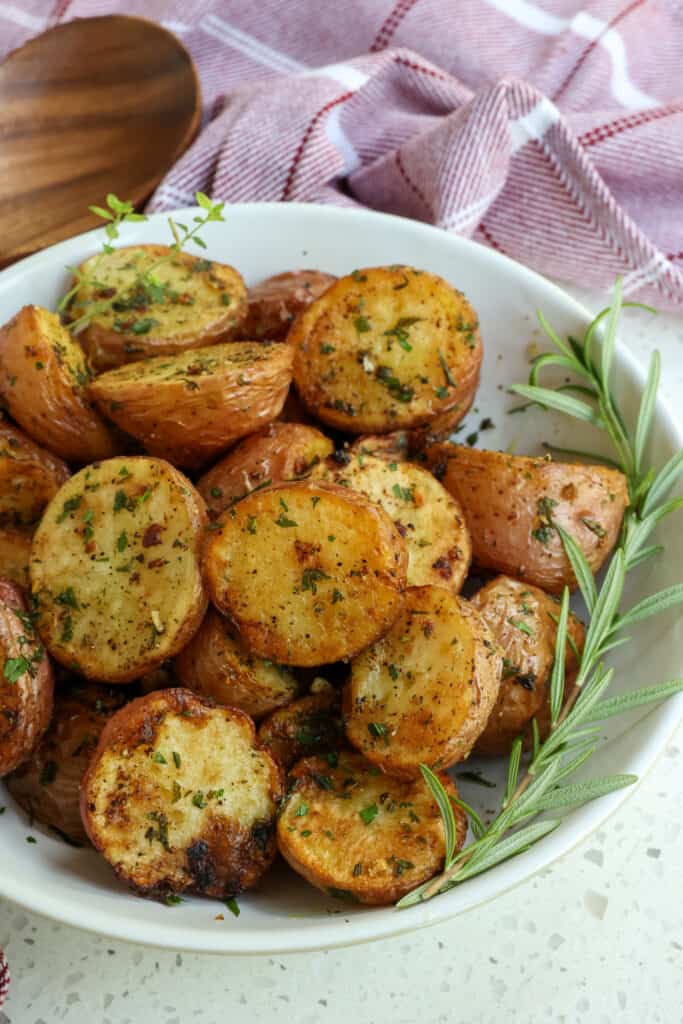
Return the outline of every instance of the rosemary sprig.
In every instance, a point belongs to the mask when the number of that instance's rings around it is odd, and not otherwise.
[[[540,323],[557,351],[542,354],[533,360],[528,384],[509,389],[529,401],[516,412],[535,404],[590,423],[607,432],[614,450],[614,463],[626,476],[630,497],[617,546],[600,587],[576,541],[550,517],[550,525],[558,532],[590,616],[576,679],[569,694],[565,693],[564,661],[568,634],[569,590],[565,588],[558,618],[554,660],[549,690],[551,725],[548,737],[540,743],[537,722],[532,722],[533,747],[521,779],[522,739],[517,738],[510,753],[505,791],[500,809],[487,827],[464,803],[449,797],[437,776],[422,766],[423,775],[442,812],[446,837],[452,836],[452,800],[468,814],[475,840],[455,854],[448,839],[444,871],[397,902],[400,909],[431,898],[529,848],[560,825],[562,820],[539,817],[546,812],[583,804],[636,782],[635,775],[617,775],[561,784],[591,758],[599,743],[601,721],[683,691],[683,680],[679,679],[605,699],[615,671],[604,666],[605,654],[628,639],[622,631],[652,616],[683,603],[683,584],[667,587],[621,613],[620,608],[626,575],[644,560],[655,556],[662,547],[644,545],[659,521],[683,505],[683,496],[668,500],[669,493],[683,471],[683,451],[673,456],[658,472],[645,464],[645,452],[652,423],[660,371],[659,353],[653,353],[635,426],[630,430],[610,386],[619,316],[623,305],[618,281],[612,305],[591,321],[582,341],[561,339],[539,312]],[[555,365],[577,376],[582,383],[550,388],[539,385],[540,370]],[[604,329],[598,346],[598,329],[604,321]]]

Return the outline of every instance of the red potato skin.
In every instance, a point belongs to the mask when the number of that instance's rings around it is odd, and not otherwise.
[[[335,276],[316,270],[302,270],[281,273],[268,278],[248,290],[248,310],[246,318],[240,329],[240,337],[252,340],[284,340],[295,317],[315,299],[319,297],[336,280]]]
[[[33,442],[27,434],[12,424],[0,414],[0,524],[14,524],[19,525],[32,524],[39,519],[45,507],[60,487],[70,476],[69,468],[63,460]]]

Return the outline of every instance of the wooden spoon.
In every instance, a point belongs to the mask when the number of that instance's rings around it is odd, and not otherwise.
[[[140,205],[192,140],[198,128],[201,106],[199,82],[191,57],[175,36],[158,25],[138,17],[108,16],[74,20],[49,30],[10,54],[0,68],[0,262],[6,263],[101,223],[88,209],[89,204],[101,204],[109,191]]]

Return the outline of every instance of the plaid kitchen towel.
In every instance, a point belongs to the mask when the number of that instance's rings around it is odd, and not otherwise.
[[[674,309],[683,307],[683,3],[679,0],[393,0],[123,0],[0,0],[0,43],[5,52],[46,27],[71,18],[117,12],[157,19],[182,39],[198,66],[204,97],[203,130],[190,150],[169,172],[149,205],[157,211],[190,204],[197,188],[226,200],[297,200],[366,206],[411,217],[472,237],[543,272],[591,287],[608,288],[621,273],[626,295]]]

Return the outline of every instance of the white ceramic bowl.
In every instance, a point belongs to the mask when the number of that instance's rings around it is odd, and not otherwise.
[[[491,899],[552,862],[596,828],[631,791],[625,789],[568,814],[558,830],[524,854],[423,905],[408,910],[351,908],[328,899],[283,867],[276,867],[259,888],[241,898],[239,920],[218,902],[193,897],[172,908],[131,896],[94,851],[71,848],[30,823],[5,792],[2,801],[8,806],[1,820],[0,893],[21,905],[61,921],[113,937],[179,949],[233,953],[280,953],[337,946],[387,936],[435,923]],[[519,403],[505,392],[508,384],[526,381],[530,344],[543,343],[534,312],[540,307],[559,334],[581,333],[590,319],[585,309],[540,276],[489,249],[410,220],[373,213],[294,204],[247,204],[228,208],[225,223],[210,225],[204,233],[210,257],[236,265],[249,283],[290,268],[311,267],[342,275],[361,265],[407,263],[436,272],[463,290],[479,313],[485,350],[482,384],[464,434],[474,431],[485,416],[492,419],[496,427],[479,435],[482,448],[513,448],[519,453],[538,453],[543,439],[567,447],[597,448],[602,438],[590,427],[536,410],[509,417],[506,410]],[[683,712],[683,694],[669,702],[607,721],[604,744],[588,766],[590,775],[621,772],[643,775],[661,752]],[[33,256],[0,274],[0,324],[27,302],[54,307],[70,276],[65,269],[99,249],[102,233],[88,233]],[[631,643],[617,652],[611,663],[618,667],[614,693],[678,676],[683,662],[682,626],[673,612],[636,626]],[[679,581],[683,550],[681,523],[674,516],[663,524],[658,538],[666,544],[666,555],[641,567],[629,582],[624,606],[657,589]],[[683,445],[683,438],[663,400],[657,403],[650,456],[658,465]],[[615,358],[619,397],[628,416],[633,416],[644,379],[642,370],[622,347]],[[484,812],[499,803],[503,768],[492,761],[477,766],[498,785],[496,791],[463,781],[464,798]],[[147,222],[124,227],[122,244],[169,241],[165,216],[156,215]],[[37,837],[35,845],[25,842],[28,834]]]

